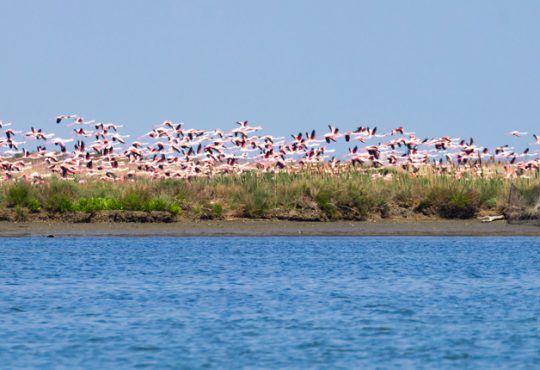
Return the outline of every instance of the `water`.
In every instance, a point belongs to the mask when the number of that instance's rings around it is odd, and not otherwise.
[[[540,368],[540,238],[376,238],[231,238],[27,238],[0,239],[0,368],[75,368],[117,369],[138,367],[159,368],[423,368]]]

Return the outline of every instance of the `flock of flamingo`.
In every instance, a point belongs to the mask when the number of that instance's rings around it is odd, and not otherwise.
[[[248,121],[237,122],[237,126],[229,131],[188,128],[182,123],[165,121],[135,141],[127,142],[128,135],[120,134],[121,125],[87,120],[80,116],[71,114],[56,116],[56,124],[72,127],[72,138],[62,138],[34,127],[27,132],[13,130],[11,123],[0,122],[0,165],[3,171],[2,182],[23,179],[37,183],[52,177],[71,179],[82,182],[89,178],[111,181],[124,181],[139,178],[163,179],[172,178],[188,179],[198,176],[212,176],[226,174],[241,174],[249,171],[294,173],[311,169],[331,174],[338,174],[352,169],[360,171],[376,168],[399,168],[413,176],[420,175],[425,168],[434,173],[462,178],[465,173],[475,176],[532,177],[537,175],[540,167],[540,152],[534,148],[540,144],[540,136],[533,135],[532,147],[518,152],[507,144],[491,149],[476,145],[472,138],[467,140],[445,136],[431,139],[420,138],[400,126],[382,134],[375,128],[361,127],[344,132],[330,125],[329,132],[319,135],[313,130],[292,135],[290,139],[257,134],[263,128],[250,125]],[[330,145],[342,140],[349,145],[348,152],[338,157],[335,149]],[[372,171],[374,177],[392,178],[392,171]],[[507,134],[519,137],[529,135],[525,132],[513,131]],[[486,163],[499,163],[501,166],[485,166]]]

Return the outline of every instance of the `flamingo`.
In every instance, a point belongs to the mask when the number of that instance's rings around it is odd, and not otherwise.
[[[328,143],[332,142],[330,141],[336,142],[337,137],[338,139],[338,134],[339,130],[338,128],[331,126],[333,125],[328,125],[330,132],[324,135],[324,140]]]
[[[69,115],[64,115],[66,114],[57,116],[55,120],[57,124],[60,124],[62,121],[63,120],[74,118],[78,117],[77,116],[73,114]]]
[[[511,135],[517,137],[524,136],[528,134],[527,132],[513,131],[509,132],[508,135]]]

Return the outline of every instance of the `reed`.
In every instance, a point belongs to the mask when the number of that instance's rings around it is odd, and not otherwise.
[[[458,179],[453,176],[429,173],[414,177],[405,172],[393,171],[391,180],[374,171],[332,174],[309,171],[291,174],[250,172],[240,175],[222,175],[211,177],[198,177],[187,180],[166,179],[162,180],[139,179],[127,182],[106,182],[87,179],[81,182],[53,179],[37,184],[22,180],[0,184],[0,204],[5,208],[16,210],[19,216],[29,213],[64,214],[75,212],[93,213],[101,211],[160,211],[195,219],[216,219],[236,217],[247,218],[272,218],[306,220],[362,220],[381,217],[407,217],[417,215],[434,216],[446,218],[470,218],[482,213],[501,213],[506,206],[510,187],[512,183],[528,194],[536,194],[540,186],[540,181],[537,177],[529,178],[505,179],[501,177],[486,178],[468,175]]]

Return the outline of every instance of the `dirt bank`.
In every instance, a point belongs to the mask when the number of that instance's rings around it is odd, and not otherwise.
[[[476,220],[436,220],[385,220],[358,222],[339,221],[335,222],[303,222],[272,220],[256,220],[202,221],[196,222],[188,221],[165,223],[137,223],[115,222],[83,223],[49,222],[0,222],[0,237],[39,236],[53,236],[57,237],[66,236],[521,236],[540,236],[540,227],[525,225],[510,225],[503,221],[498,221],[491,223],[482,223]]]

